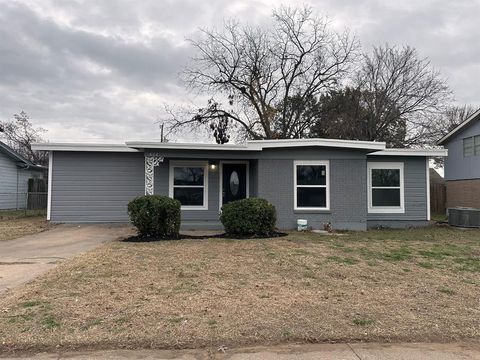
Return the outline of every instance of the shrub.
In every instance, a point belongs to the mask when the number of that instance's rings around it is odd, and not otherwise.
[[[222,212],[220,219],[227,233],[236,236],[268,236],[273,234],[275,230],[276,220],[276,211],[274,206],[264,199],[258,198],[248,198],[235,201],[225,204],[222,208]]]
[[[180,202],[165,196],[155,195],[148,195],[137,197],[128,204],[128,213],[131,221],[138,230],[141,236],[164,239],[167,238],[178,238],[181,219]]]

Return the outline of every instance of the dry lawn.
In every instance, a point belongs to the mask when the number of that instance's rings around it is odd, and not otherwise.
[[[0,241],[14,239],[26,235],[37,233],[46,230],[52,226],[46,220],[46,215],[42,214],[40,216],[38,211],[27,215],[26,217],[23,211],[0,211]]]
[[[423,341],[480,340],[480,231],[436,227],[420,230],[381,230],[335,236],[312,234],[291,234],[287,237],[262,240],[187,240],[143,243],[113,242],[73,259],[33,282],[6,295],[0,301],[0,350],[43,350],[57,348],[167,348],[235,346],[299,341],[308,342],[369,341]]]

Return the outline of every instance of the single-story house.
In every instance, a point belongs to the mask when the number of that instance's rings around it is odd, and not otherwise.
[[[480,108],[462,123],[439,140],[438,144],[444,146],[448,151],[449,156],[445,159],[444,166],[444,176],[446,183],[447,208],[462,207],[470,207],[480,209]]]
[[[178,143],[164,143],[156,141],[130,141],[120,144],[45,143],[34,145],[35,150],[49,150],[49,195],[48,218],[54,222],[128,222],[127,203],[135,197],[144,194],[160,194],[178,199],[182,205],[182,227],[193,229],[221,228],[219,217],[222,205],[230,201],[250,197],[263,197],[275,206],[277,211],[277,226],[281,229],[296,228],[297,219],[306,219],[312,228],[322,228],[328,222],[336,229],[364,230],[376,226],[402,227],[426,225],[430,219],[429,200],[429,157],[447,156],[447,151],[442,149],[386,149],[384,142],[323,139],[299,139],[295,140],[266,140],[248,141],[245,145]]]
[[[34,164],[19,154],[7,145],[0,141],[0,210],[13,209],[24,209],[27,205],[28,180],[32,178],[43,178],[46,173],[46,167]]]

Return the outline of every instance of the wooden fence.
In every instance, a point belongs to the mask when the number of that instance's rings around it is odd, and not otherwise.
[[[47,208],[48,194],[48,185],[46,179],[32,179],[34,178],[28,180],[27,206],[27,210],[34,210],[45,209]]]
[[[446,185],[441,183],[430,183],[430,208],[432,214],[446,214]]]

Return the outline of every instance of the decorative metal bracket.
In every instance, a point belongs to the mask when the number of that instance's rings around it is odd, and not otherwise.
[[[145,195],[154,195],[154,167],[159,165],[164,161],[164,157],[157,153],[145,153]]]

